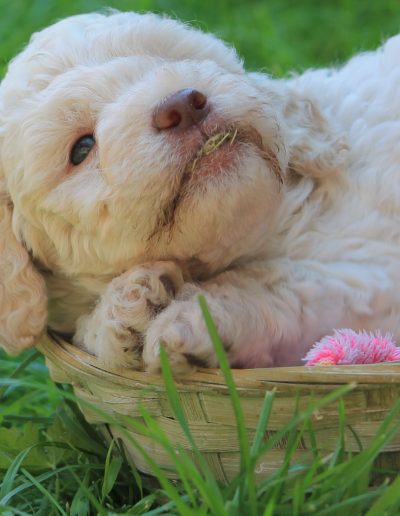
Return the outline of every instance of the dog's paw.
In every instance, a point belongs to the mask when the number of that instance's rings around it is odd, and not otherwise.
[[[80,321],[76,339],[82,341],[85,348],[96,355],[101,363],[106,367],[126,367],[136,369],[142,369],[143,335],[154,318],[169,305],[176,293],[183,286],[183,275],[181,270],[174,262],[154,262],[133,268],[113,280],[107,288],[94,312]]]
[[[162,344],[168,356],[172,371],[176,376],[187,374],[199,367],[217,367],[217,362],[212,343],[205,324],[197,299],[186,301],[175,301],[152,322],[147,332],[143,353],[144,367],[150,372],[157,373],[161,371],[160,352],[160,344]]]
[[[109,318],[118,322],[133,332],[142,334],[146,331],[151,320],[160,312],[167,307],[183,284],[183,276],[179,267],[172,262],[155,262],[142,266],[133,268],[112,281],[108,289],[107,301]]]

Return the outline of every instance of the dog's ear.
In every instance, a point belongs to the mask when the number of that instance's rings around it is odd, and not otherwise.
[[[0,169],[0,345],[10,354],[14,355],[36,344],[46,325],[47,313],[47,304],[45,283],[42,277],[35,269],[27,251],[18,240],[12,228],[12,204],[5,191]]]
[[[337,129],[332,120],[328,120],[321,112],[316,102],[311,99],[301,97],[296,94],[290,94],[283,113],[287,124],[287,131],[289,154],[289,175],[293,174],[323,179],[332,176],[337,176],[345,169],[348,155],[348,145],[345,137]]]

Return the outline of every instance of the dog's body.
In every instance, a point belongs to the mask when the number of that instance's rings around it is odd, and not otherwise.
[[[400,291],[400,96],[396,93],[400,72],[400,38],[392,38],[381,50],[355,57],[343,69],[310,71],[290,80],[274,80],[260,74],[245,74],[234,52],[212,37],[152,15],[114,14],[107,16],[96,14],[67,19],[35,36],[25,51],[13,61],[0,89],[0,286],[0,336],[7,351],[16,352],[35,343],[46,325],[46,289],[50,303],[49,325],[62,332],[75,333],[74,341],[99,357],[107,367],[118,365],[159,370],[159,339],[164,342],[175,372],[185,372],[194,365],[216,366],[216,361],[197,302],[198,293],[204,293],[233,366],[252,367],[296,364],[315,341],[336,327],[390,331],[399,338]],[[83,145],[94,145],[87,157],[76,165]]]

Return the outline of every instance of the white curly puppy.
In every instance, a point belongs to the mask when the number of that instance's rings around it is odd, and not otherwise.
[[[338,70],[311,71],[291,80],[274,80],[261,74],[246,74],[234,51],[219,40],[171,20],[149,14],[115,13],[82,15],[66,19],[33,36],[29,45],[11,64],[0,89],[0,336],[4,348],[13,354],[36,343],[46,324],[63,333],[75,333],[74,341],[96,355],[106,367],[124,366],[159,371],[159,341],[164,342],[175,372],[183,373],[198,365],[218,365],[197,303],[198,293],[204,293],[233,367],[259,367],[298,364],[312,343],[336,327],[390,330],[399,338],[400,281],[400,38],[391,39],[377,52],[360,55]]]

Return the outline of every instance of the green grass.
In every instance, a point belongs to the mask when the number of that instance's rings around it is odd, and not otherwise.
[[[306,433],[315,441],[310,417],[315,406],[293,415],[292,421],[267,442],[263,438],[275,393],[267,392],[254,441],[249,443],[234,383],[212,323],[203,304],[206,317],[229,389],[236,419],[242,459],[241,472],[227,487],[215,482],[192,437],[178,399],[167,361],[162,357],[167,393],[176,417],[193,448],[197,464],[182,450],[176,451],[153,419],[143,410],[144,427],[140,429],[154,438],[166,451],[179,469],[181,483],[171,483],[149,456],[148,461],[159,483],[139,474],[118,450],[119,443],[106,444],[97,430],[87,425],[79,413],[70,389],[56,385],[50,380],[42,358],[33,351],[13,360],[0,353],[0,514],[70,515],[107,514],[260,515],[323,515],[327,514],[380,516],[400,514],[398,491],[400,480],[389,474],[369,488],[373,475],[373,462],[380,449],[399,428],[399,405],[395,406],[368,448],[353,457],[345,452],[342,437],[346,423],[340,399],[343,392],[333,392],[323,403],[337,401],[341,415],[336,450],[328,457],[321,457],[315,446],[313,463],[307,466],[291,464],[291,455],[299,439]],[[0,76],[5,70],[6,64],[27,42],[31,33],[64,16],[110,6],[125,10],[164,12],[187,21],[202,29],[214,32],[237,48],[248,69],[262,69],[278,75],[306,68],[340,63],[356,51],[374,48],[400,28],[400,11],[397,0],[337,0],[333,1],[259,0],[202,0],[125,0],[104,2],[96,0],[0,0]],[[289,442],[286,459],[280,470],[259,483],[254,480],[253,467],[258,458],[283,437]]]
[[[400,400],[395,404],[368,447],[355,454],[347,453],[344,444],[346,421],[343,398],[355,385],[343,386],[301,411],[295,410],[291,421],[273,436],[265,439],[265,433],[274,400],[274,391],[267,391],[253,440],[249,441],[238,393],[220,340],[204,299],[200,297],[200,303],[228,389],[236,421],[241,453],[240,472],[226,485],[221,485],[215,480],[192,435],[181,405],[166,353],[162,348],[161,361],[167,396],[175,417],[191,445],[193,458],[180,445],[176,448],[144,407],[140,408],[143,423],[126,416],[123,423],[156,441],[165,451],[178,471],[180,482],[169,481],[156,462],[156,458],[149,455],[121,425],[121,421],[92,406],[108,423],[119,427],[120,434],[141,452],[156,480],[139,474],[120,448],[120,443],[113,440],[108,446],[99,432],[84,421],[77,407],[74,395],[69,388],[55,385],[47,378],[42,361],[35,351],[28,352],[20,364],[4,358],[0,360],[0,369],[3,378],[0,382],[0,468],[4,473],[0,485],[0,515],[24,514],[47,515],[177,514],[185,516],[210,515],[221,516],[316,515],[367,516],[396,515],[400,512],[399,481],[395,472],[386,471],[384,476],[377,477],[374,462],[380,451],[400,430]],[[317,443],[312,424],[313,414],[324,406],[333,403],[338,405],[339,419],[336,448],[328,455],[322,455],[314,444],[312,464],[293,464],[292,456],[305,434],[311,443]],[[267,460],[268,452],[283,439],[287,440],[287,448],[281,468],[260,482],[255,481],[254,470],[259,459]]]
[[[390,35],[396,34],[400,28],[400,10],[397,0],[324,0],[249,0],[245,2],[238,0],[112,0],[106,1],[98,0],[0,0],[0,66],[4,67],[7,61],[28,41],[30,34],[67,15],[101,9],[107,6],[127,10],[163,12],[194,24],[204,30],[212,31],[235,46],[243,57],[249,69],[265,69],[275,74],[282,74],[289,71],[341,62],[357,51],[374,48]]]

